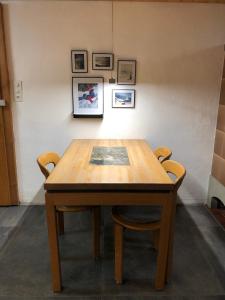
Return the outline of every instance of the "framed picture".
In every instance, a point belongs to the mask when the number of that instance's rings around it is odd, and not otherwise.
[[[103,117],[104,101],[104,77],[72,77],[72,87],[73,109],[73,117],[88,117],[101,118]]]
[[[87,73],[88,71],[88,52],[85,50],[72,50],[71,53],[71,59],[72,73]]]
[[[114,58],[112,53],[92,53],[92,69],[95,70],[112,70],[114,65]]]
[[[135,106],[135,90],[133,89],[113,89],[112,92],[112,107],[115,108],[134,108]]]
[[[117,84],[124,85],[135,85],[136,83],[136,60],[118,60],[117,65]]]

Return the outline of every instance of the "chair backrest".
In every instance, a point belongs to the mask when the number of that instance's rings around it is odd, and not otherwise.
[[[40,168],[42,173],[43,173],[46,178],[50,175],[50,171],[48,170],[47,165],[52,164],[54,165],[54,168],[60,159],[59,155],[57,153],[51,152],[47,152],[42,154],[37,158],[37,162]]]
[[[167,160],[171,157],[172,153],[172,151],[167,147],[160,147],[156,149],[155,148],[154,153],[157,158],[161,163],[166,160]]]
[[[173,174],[176,178],[174,181],[174,182],[176,186],[176,191],[179,188],[185,176],[186,172],[185,168],[179,163],[175,161],[171,160],[167,160],[163,162],[162,165],[166,172],[169,173]]]

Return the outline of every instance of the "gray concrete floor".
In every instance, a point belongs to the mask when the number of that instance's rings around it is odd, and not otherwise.
[[[65,219],[65,235],[60,238],[60,246],[63,280],[63,292],[55,295],[51,289],[51,280],[45,211],[43,206],[22,206],[18,207],[0,208],[0,300],[51,299],[114,300],[145,300],[149,299],[156,300],[220,300],[225,299],[225,231],[215,220],[204,206],[179,206],[177,210],[173,275],[171,281],[163,291],[158,292],[154,290],[153,283],[156,266],[156,254],[151,244],[149,233],[138,233],[126,231],[125,238],[124,285],[118,286],[114,283],[113,274],[114,261],[113,256],[113,229],[110,212],[110,208],[103,208],[102,213],[102,258],[96,261],[92,258],[91,227],[90,216],[88,212],[66,214]]]

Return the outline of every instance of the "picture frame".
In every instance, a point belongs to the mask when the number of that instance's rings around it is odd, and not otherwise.
[[[120,85],[135,85],[136,83],[136,60],[118,60],[117,63],[117,84]]]
[[[113,89],[112,92],[112,108],[135,108],[135,97],[136,91],[133,89]]]
[[[92,69],[95,70],[113,70],[114,66],[114,57],[113,53],[99,53],[93,52],[92,55]]]
[[[88,51],[86,50],[71,50],[71,67],[72,73],[87,73],[88,71]]]
[[[72,89],[73,111],[73,118],[103,118],[104,108],[104,77],[72,77]]]

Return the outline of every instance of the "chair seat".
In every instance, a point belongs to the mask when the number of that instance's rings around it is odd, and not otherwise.
[[[115,222],[119,223],[123,226],[132,230],[136,230],[140,231],[145,230],[154,230],[159,228],[160,227],[160,223],[161,207],[159,206],[118,206],[113,208],[112,212],[112,216]]]
[[[79,212],[89,210],[93,207],[89,206],[57,206],[56,209],[57,211],[62,212]]]

